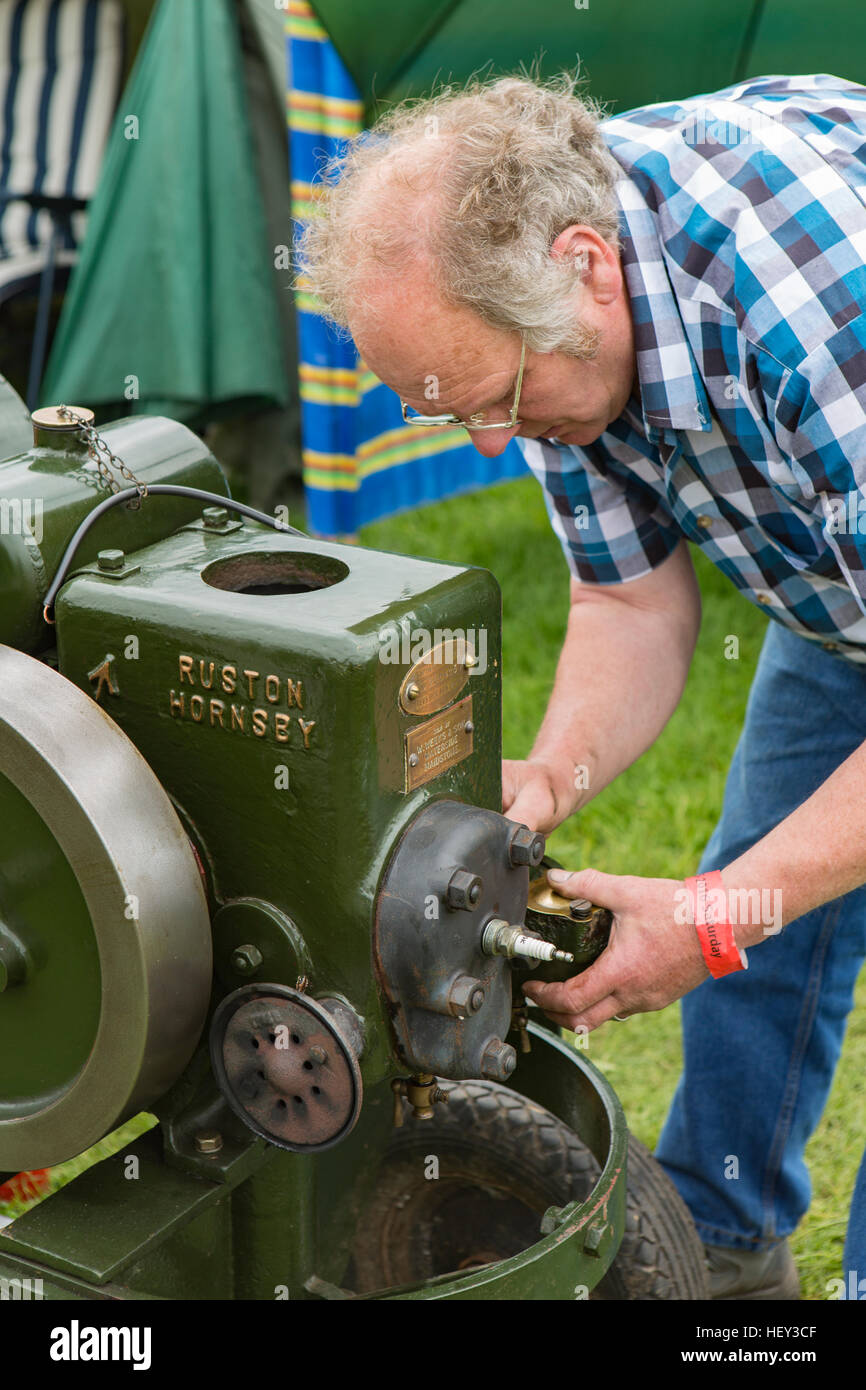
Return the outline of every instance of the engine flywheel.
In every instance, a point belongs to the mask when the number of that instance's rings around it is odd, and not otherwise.
[[[134,744],[89,697],[46,664],[0,645],[0,1170],[44,1167],[79,1154],[123,1121],[163,1095],[188,1062],[204,1026],[212,975],[212,950],[208,909],[195,857],[168,797]]]

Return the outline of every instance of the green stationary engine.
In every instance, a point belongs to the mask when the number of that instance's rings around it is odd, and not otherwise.
[[[5,384],[0,409],[0,695],[0,1170],[39,1168],[76,1156],[142,1110],[159,1118],[153,1127],[0,1233],[0,1279],[41,1277],[50,1297],[227,1297],[572,1298],[599,1285],[615,1257],[624,1229],[626,1132],[617,1098],[585,1057],[521,1008],[520,975],[540,962],[583,963],[587,906],[570,939],[568,905],[539,901],[527,918],[527,895],[543,869],[544,839],[500,815],[500,593],[490,573],[316,540],[232,502],[218,466],[196,435],[162,418],[117,422],[96,436],[89,412],[58,407],[29,416]],[[511,1163],[509,1115],[522,1134],[553,1133],[568,1161],[553,1182],[528,1151]],[[425,1147],[443,1162],[467,1144],[492,1163],[499,1143],[501,1174],[467,1175],[459,1163],[418,1187]],[[405,1168],[409,1187],[380,1213],[378,1205]],[[483,1128],[492,1103],[505,1118],[485,1146]],[[695,1297],[696,1263],[683,1286]]]

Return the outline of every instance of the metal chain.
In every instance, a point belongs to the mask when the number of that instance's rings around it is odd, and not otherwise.
[[[66,405],[58,405],[57,414],[78,424],[81,434],[88,446],[89,456],[96,465],[101,479],[113,494],[123,490],[111,470],[113,468],[129,483],[136,488],[138,495],[137,503],[129,502],[129,507],[135,510],[141,507],[141,503],[148,495],[147,485],[136,477],[126,464],[112,452],[108,444],[91,423],[84,417]]]

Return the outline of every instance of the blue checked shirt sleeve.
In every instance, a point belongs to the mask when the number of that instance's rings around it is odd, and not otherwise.
[[[572,575],[582,582],[601,584],[622,583],[645,576],[665,560],[683,537],[664,503],[660,468],[649,445],[642,441],[643,449],[632,447],[609,431],[591,446],[580,448],[543,440],[517,439],[527,463],[541,485],[551,524],[561,543]],[[620,431],[636,439],[635,433],[627,428]]]
[[[866,315],[861,315],[846,324],[799,363],[796,369],[782,371],[775,410],[775,436],[788,458],[807,505],[823,513],[823,532],[860,607],[866,612]]]

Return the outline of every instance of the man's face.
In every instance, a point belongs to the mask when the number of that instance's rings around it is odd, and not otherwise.
[[[467,419],[479,410],[506,423],[513,403],[522,346],[520,335],[489,327],[472,309],[445,304],[417,268],[396,281],[382,282],[375,294],[378,314],[365,318],[362,314],[350,325],[361,355],[369,368],[419,414],[451,414]],[[584,286],[580,307],[582,321],[599,332],[599,351],[590,362],[557,353],[538,354],[527,349],[518,412],[518,427],[467,432],[469,441],[486,457],[500,454],[515,435],[556,439],[566,444],[587,445],[596,439],[622,412],[636,384],[633,336],[628,300],[615,253],[611,252],[603,272],[603,287]]]

